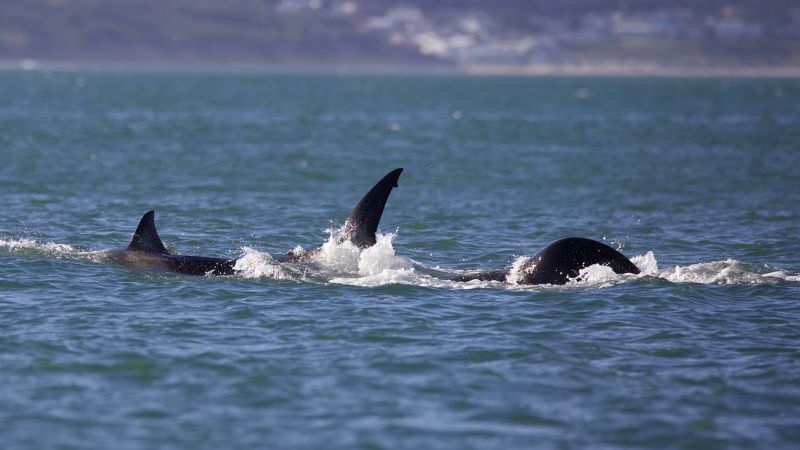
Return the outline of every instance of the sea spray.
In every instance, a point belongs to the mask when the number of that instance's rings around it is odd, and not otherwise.
[[[519,284],[523,280],[526,273],[525,264],[531,258],[526,256],[519,256],[515,258],[506,280],[509,283],[515,285]],[[536,265],[529,267],[531,268],[527,270],[532,270]]]
[[[266,252],[261,252],[249,247],[243,247],[244,256],[236,260],[234,268],[238,276],[245,278],[264,278],[281,280],[286,279],[291,279],[292,275],[286,271],[284,267],[272,258],[270,254]]]
[[[65,256],[79,253],[80,251],[69,245],[51,242],[42,243],[29,239],[24,238],[20,239],[0,239],[0,247],[5,248],[12,252],[19,252],[29,250],[36,252],[40,252],[47,255],[56,256]]]

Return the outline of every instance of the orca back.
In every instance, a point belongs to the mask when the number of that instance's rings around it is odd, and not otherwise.
[[[585,238],[575,237],[570,237],[553,242],[527,261],[522,268],[524,275],[522,282],[529,284],[565,284],[569,278],[574,278],[578,276],[581,269],[597,264],[609,266],[616,274],[631,273],[637,274],[641,272],[629,259],[613,248],[600,242]]]
[[[234,267],[236,260],[217,258],[172,254],[166,249],[157,232],[154,221],[154,211],[149,211],[142,218],[125,252],[117,257],[118,262],[135,268],[165,270],[188,275],[229,275],[235,273]]]

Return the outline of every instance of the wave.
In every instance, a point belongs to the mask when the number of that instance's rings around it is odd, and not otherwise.
[[[512,264],[507,282],[473,280],[468,282],[453,281],[448,278],[473,272],[466,270],[431,268],[413,260],[396,255],[392,243],[397,233],[377,234],[377,241],[374,246],[361,250],[347,241],[340,243],[337,232],[332,231],[328,239],[312,257],[312,264],[298,277],[297,271],[287,272],[289,265],[279,263],[268,254],[244,247],[245,256],[237,261],[236,269],[242,271],[240,275],[249,278],[294,279],[311,279],[338,284],[369,287],[391,284],[403,284],[427,287],[465,289],[505,287],[511,289],[560,289],[596,287],[601,288],[640,279],[658,279],[673,283],[722,284],[773,284],[781,281],[800,282],[800,275],[792,275],[780,270],[771,270],[766,266],[751,265],[730,259],[660,269],[653,251],[632,257],[631,261],[640,269],[641,274],[616,274],[608,266],[594,265],[581,270],[579,275],[563,286],[533,286],[516,283],[519,271],[529,256],[518,256]],[[307,251],[298,246],[292,253],[301,254]]]
[[[78,260],[88,261],[98,263],[103,263],[107,261],[107,255],[111,252],[108,250],[87,250],[78,248],[67,244],[52,242],[42,242],[31,239],[24,238],[14,239],[0,239],[0,250],[13,254],[29,256],[41,256],[59,259]]]
[[[450,277],[473,272],[466,270],[431,268],[411,259],[396,255],[393,244],[396,233],[378,233],[376,245],[362,250],[348,241],[340,242],[338,230],[329,231],[329,238],[317,251],[309,252],[308,263],[280,263],[271,254],[248,247],[242,247],[243,256],[237,259],[234,267],[239,277],[250,279],[293,280],[370,287],[392,284],[401,284],[428,287],[457,289],[502,288],[521,290],[588,288],[602,288],[641,279],[661,280],[673,283],[688,283],[726,285],[735,284],[773,284],[781,282],[800,282],[800,274],[792,274],[763,265],[748,264],[732,259],[669,267],[660,269],[654,253],[650,251],[643,255],[632,256],[631,260],[640,270],[641,274],[616,274],[608,266],[594,265],[581,270],[579,275],[563,286],[524,285],[516,282],[520,270],[528,256],[517,257],[512,264],[507,282],[473,280],[468,282],[451,281]],[[22,239],[0,239],[0,250],[16,254],[80,260],[103,263],[111,250],[84,250],[66,244]],[[308,252],[298,245],[292,252],[297,255]]]
[[[768,271],[768,266],[759,266],[745,263],[732,259],[699,263],[683,266],[672,266],[660,270],[655,256],[651,250],[644,255],[640,255],[629,258],[640,270],[641,274],[616,274],[607,266],[594,265],[582,270],[577,278],[570,281],[568,285],[577,286],[595,285],[599,287],[604,287],[636,279],[643,279],[660,280],[675,283],[710,284],[717,285],[750,284],[774,284],[780,281],[800,282],[800,275],[790,275],[783,271]]]
[[[50,242],[41,243],[31,239],[24,239],[12,239],[10,240],[0,239],[0,248],[3,248],[10,252],[19,253],[39,253],[43,255],[56,256],[74,256],[81,252],[70,245]]]

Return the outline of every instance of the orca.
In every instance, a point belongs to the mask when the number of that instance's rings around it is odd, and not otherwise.
[[[376,243],[376,232],[389,196],[394,188],[398,187],[398,180],[404,168],[398,168],[388,173],[369,190],[354,207],[345,221],[338,243],[349,241],[361,249],[370,247]],[[292,250],[280,257],[276,258],[279,262],[293,262],[310,260],[320,250],[319,248],[299,253]]]
[[[390,172],[370,189],[351,211],[345,222],[343,235],[339,242],[348,240],[361,249],[373,246],[376,242],[376,232],[388,198],[393,188],[398,187],[398,181],[403,169],[399,168]]]
[[[527,260],[520,267],[518,280],[507,280],[512,271],[508,269],[481,271],[469,274],[452,277],[453,281],[465,282],[474,280],[512,282],[535,285],[542,284],[564,285],[571,279],[578,277],[580,270],[595,264],[609,266],[615,273],[620,274],[628,273],[639,274],[640,270],[626,257],[618,251],[607,245],[594,240],[580,237],[570,237],[555,241]]]
[[[189,275],[230,275],[235,273],[235,259],[228,259],[197,256],[180,255],[172,253],[166,249],[157,232],[154,221],[155,212],[151,210],[143,216],[127,248],[113,253],[111,259],[115,263],[139,269],[150,270],[160,270]]]
[[[189,275],[231,275],[236,273],[235,267],[236,259],[230,259],[199,256],[181,255],[170,252],[164,245],[157,232],[154,219],[156,213],[151,210],[142,217],[129,245],[123,250],[112,252],[109,258],[110,262],[139,269],[168,271]],[[398,181],[403,169],[399,168],[390,172],[370,189],[352,210],[344,224],[341,243],[348,240],[360,248],[366,248],[375,244],[376,240],[375,234],[389,196],[393,188],[398,187]],[[285,255],[276,259],[280,262],[300,262],[309,260],[319,249],[297,255],[291,251]]]

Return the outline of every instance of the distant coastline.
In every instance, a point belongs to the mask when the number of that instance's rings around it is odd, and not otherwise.
[[[651,76],[676,77],[755,77],[796,78],[800,77],[800,66],[696,66],[692,67],[682,66],[663,66],[643,63],[625,64],[603,63],[591,64],[540,64],[518,65],[499,65],[479,64],[467,65],[462,68],[465,73],[479,75],[532,76]]]
[[[739,77],[800,78],[800,66],[666,66],[643,63],[589,63],[551,64],[547,63],[522,65],[512,64],[465,64],[461,65],[358,63],[221,63],[165,62],[161,61],[145,62],[50,61],[25,59],[21,60],[0,60],[0,70],[9,71],[136,71],[193,72],[287,73],[352,74],[387,74],[457,75],[492,76],[605,76],[702,77]]]

